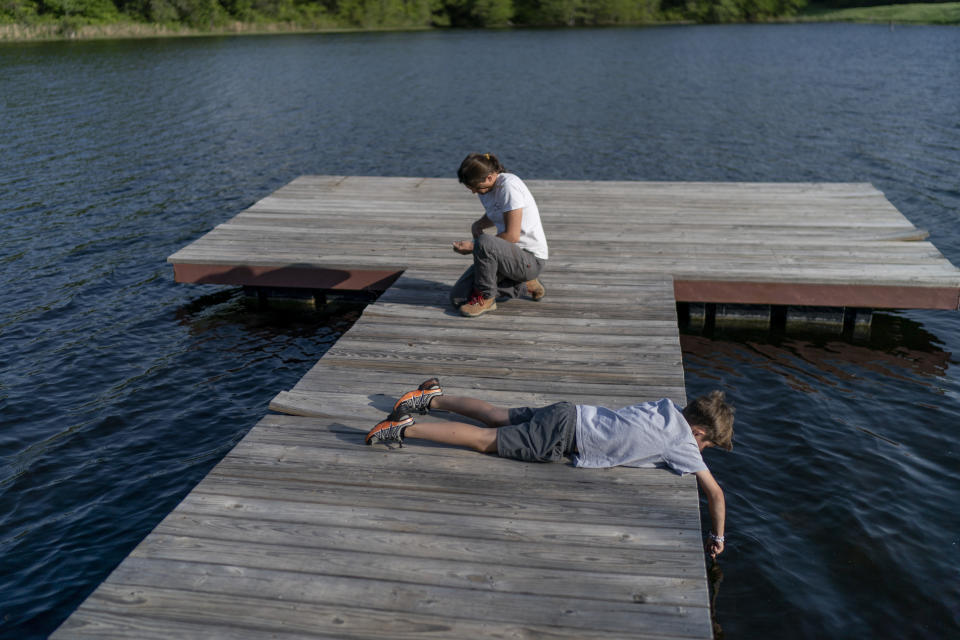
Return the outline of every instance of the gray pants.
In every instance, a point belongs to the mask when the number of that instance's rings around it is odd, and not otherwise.
[[[525,283],[539,276],[546,261],[540,259],[512,243],[490,234],[482,234],[474,240],[473,265],[469,267],[453,286],[450,295],[451,304],[458,307],[468,301],[474,288],[478,289],[485,297],[520,297],[526,292]]]

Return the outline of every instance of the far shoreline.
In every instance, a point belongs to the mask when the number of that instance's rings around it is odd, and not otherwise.
[[[232,22],[207,29],[199,29],[183,25],[133,22],[120,22],[105,24],[77,24],[74,20],[30,24],[0,23],[0,44],[38,42],[112,40],[240,36],[332,34],[442,31],[456,31],[456,28],[415,26],[372,27],[325,27],[287,22]],[[906,4],[831,10],[809,8],[799,15],[752,22],[722,23],[727,24],[784,24],[835,23],[882,24],[894,26],[960,26],[960,2],[950,3]],[[629,24],[559,26],[508,25],[500,27],[488,27],[487,30],[539,29],[619,28],[671,26],[714,23],[663,20]]]
[[[14,43],[137,39],[280,35],[287,34],[320,34],[440,31],[444,29],[430,27],[336,28],[325,28],[282,23],[234,23],[209,29],[199,29],[186,26],[131,22],[100,25],[86,25],[65,27],[55,23],[36,25],[0,24],[0,43]]]

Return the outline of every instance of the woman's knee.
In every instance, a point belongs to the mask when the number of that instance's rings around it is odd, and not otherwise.
[[[484,233],[474,239],[474,253],[483,252],[488,252],[499,243],[505,241],[491,234]]]

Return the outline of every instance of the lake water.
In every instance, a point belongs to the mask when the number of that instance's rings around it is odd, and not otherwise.
[[[526,178],[748,181],[871,181],[956,264],[960,262],[960,29],[838,25],[767,25],[633,29],[320,35],[0,45],[0,547],[0,637],[20,639],[47,636],[257,421],[276,392],[291,387],[356,318],[356,308],[286,315],[247,308],[235,288],[175,284],[165,257],[301,174],[451,176],[467,151],[496,151],[510,168]],[[943,311],[877,312],[870,339],[749,333],[682,336],[689,395],[722,387],[738,406],[736,447],[731,454],[709,452],[706,459],[728,494],[728,550],[711,570],[719,636],[730,638],[936,638],[960,635],[960,428],[960,313]]]

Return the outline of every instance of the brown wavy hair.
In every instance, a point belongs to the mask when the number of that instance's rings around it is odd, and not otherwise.
[[[696,398],[683,409],[683,414],[688,423],[692,426],[700,426],[705,432],[705,438],[717,446],[727,451],[733,450],[733,438],[734,408],[725,401],[725,394],[721,391],[713,391],[707,395]]]

